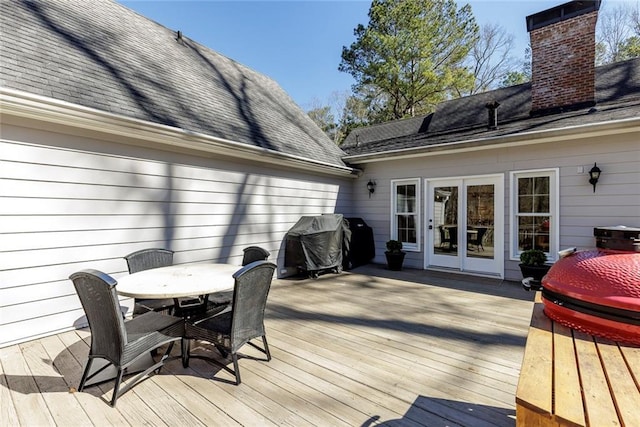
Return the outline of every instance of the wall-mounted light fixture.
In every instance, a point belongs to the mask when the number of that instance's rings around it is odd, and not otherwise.
[[[590,169],[589,173],[590,179],[589,178],[589,183],[593,185],[593,191],[595,194],[596,185],[599,179],[601,173],[601,169],[597,167],[597,163],[594,163],[594,166]]]
[[[369,198],[371,198],[372,193],[374,193],[375,192],[376,182],[369,179],[369,181],[367,183],[367,189],[369,193]]]

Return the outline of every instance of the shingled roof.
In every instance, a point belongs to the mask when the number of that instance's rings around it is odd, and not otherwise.
[[[193,134],[200,134],[261,148],[339,167],[346,167],[341,158],[344,154],[312,121],[275,81],[184,36],[177,38],[177,31],[165,27],[142,16],[111,0],[74,1],[62,0],[0,0],[0,88],[22,91],[124,116],[181,129]]]
[[[602,66],[596,68],[596,107],[541,116],[531,116],[531,84],[529,83],[499,89],[444,102],[438,105],[434,113],[419,117],[389,122],[353,130],[340,147],[347,153],[346,161],[356,160],[350,156],[373,155],[382,156],[408,149],[417,149],[421,147],[432,147],[467,141],[495,140],[499,138],[538,131],[551,130],[640,117],[640,58]],[[496,100],[500,105],[498,109],[498,129],[489,129],[486,104]]]

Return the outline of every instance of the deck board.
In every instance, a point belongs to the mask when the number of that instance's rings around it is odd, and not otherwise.
[[[517,284],[457,275],[411,270],[392,272],[371,264],[340,275],[328,274],[316,279],[275,279],[269,296],[265,323],[273,359],[269,363],[241,358],[242,383],[239,387],[219,379],[232,380],[232,376],[211,363],[194,357],[186,370],[178,359],[170,361],[159,374],[150,377],[119,398],[115,409],[108,405],[113,385],[109,383],[86,388],[84,392],[75,392],[88,352],[90,333],[87,329],[68,332],[1,349],[0,412],[5,426],[120,425],[367,426],[388,423],[400,426],[446,425],[455,426],[513,426],[515,422],[515,394],[534,298]],[[207,344],[194,343],[194,349],[223,359]],[[247,348],[247,354],[260,355]]]

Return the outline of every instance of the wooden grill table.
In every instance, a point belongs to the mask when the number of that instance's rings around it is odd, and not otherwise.
[[[640,347],[618,343],[567,328],[544,315],[540,292],[537,292],[516,394],[516,426],[640,426]]]

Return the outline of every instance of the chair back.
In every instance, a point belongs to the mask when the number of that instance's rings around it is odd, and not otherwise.
[[[231,351],[235,352],[251,339],[265,335],[264,324],[264,313],[267,299],[276,265],[267,261],[262,260],[253,262],[242,268],[233,275],[235,280],[232,310],[231,334]]]
[[[268,251],[260,247],[256,246],[251,246],[243,249],[244,253],[243,258],[242,265],[245,266],[253,262],[261,260],[267,260],[270,255]]]
[[[458,238],[458,228],[457,226],[453,226],[448,228],[449,238],[449,240],[451,247],[456,246],[457,246],[458,242],[457,240]]]
[[[150,249],[145,249],[134,252],[124,257],[127,262],[128,269],[130,274],[145,270],[173,265],[173,251],[167,249],[157,248],[148,248]]]
[[[475,239],[475,244],[480,245],[482,245],[482,243],[484,236],[486,233],[488,229],[483,227],[477,229],[477,235]]]
[[[116,291],[116,280],[110,276],[97,270],[89,269],[76,272],[70,276],[87,318],[91,332],[91,350],[90,355],[104,358],[115,364],[119,365],[126,342],[126,331]]]
[[[440,237],[440,243],[441,245],[449,241],[446,236],[446,231],[442,224],[438,226]]]

